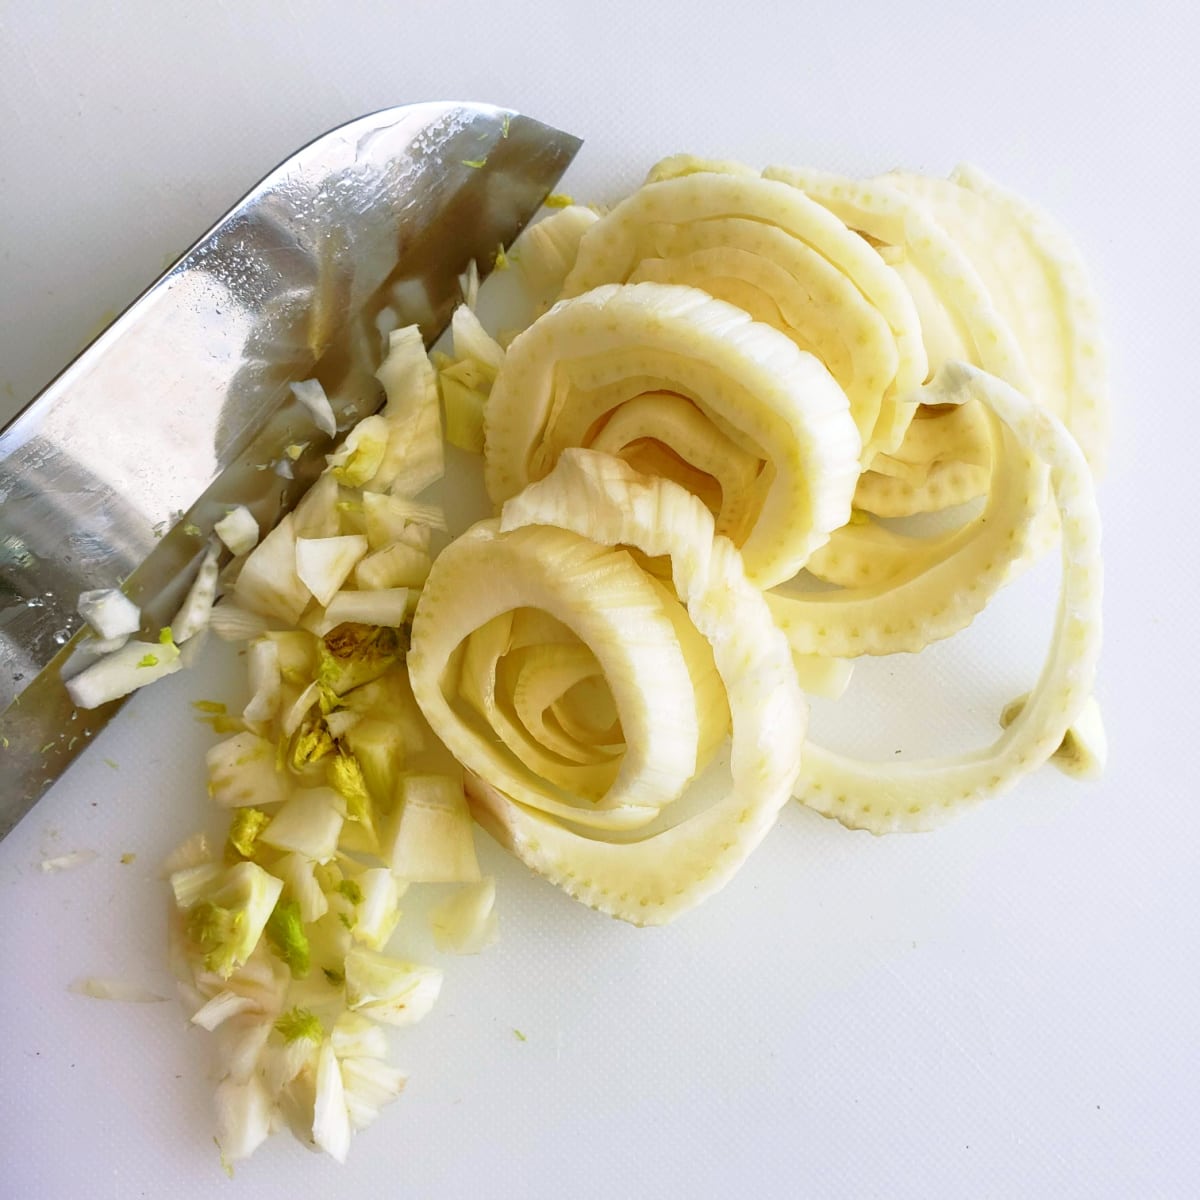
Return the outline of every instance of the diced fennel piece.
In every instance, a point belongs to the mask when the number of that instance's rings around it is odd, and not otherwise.
[[[303,788],[294,792],[273,817],[271,823],[260,836],[261,841],[278,849],[297,852],[318,862],[327,862],[334,856],[343,821],[337,794],[331,787]]]
[[[310,592],[297,575],[295,562],[296,540],[293,513],[285,515],[246,559],[233,590],[234,599],[243,607],[268,617],[276,617],[294,626],[312,598]]]
[[[354,426],[339,449],[329,457],[329,472],[345,487],[358,488],[372,482],[384,459],[388,444],[389,424],[383,416],[376,414],[365,418]]]
[[[966,364],[944,364],[927,389],[927,402],[955,403],[978,396],[995,412],[1024,454],[1034,454],[1047,466],[1062,529],[1060,598],[1051,643],[1037,684],[1017,716],[991,746],[956,756],[923,761],[861,762],[809,743],[796,793],[802,802],[852,827],[879,833],[928,829],[943,823],[969,806],[1012,785],[1017,778],[1051,758],[1088,705],[1100,646],[1101,563],[1099,521],[1091,475],[1077,443],[1057,419],[997,378]]]
[[[406,531],[414,524],[420,525],[443,531],[447,528],[446,514],[441,506],[392,495],[368,491],[363,494],[362,500],[366,535],[372,551],[383,549],[397,540],[401,540]]]
[[[196,576],[180,608],[170,624],[173,640],[178,644],[185,643],[208,625],[216,595],[219,572],[219,545],[214,541],[210,541],[198,568]]]
[[[209,626],[216,635],[225,641],[240,641],[258,637],[278,627],[278,619],[241,607],[227,598],[213,607],[209,620]]]
[[[388,1051],[388,1040],[386,1032],[377,1024],[355,1011],[345,1010],[339,1014],[331,1030],[330,1039],[339,1059],[356,1058],[384,1058]]]
[[[392,872],[386,868],[369,868],[356,878],[363,897],[357,907],[357,918],[351,931],[354,939],[375,950],[381,950],[389,940],[400,919],[399,900],[401,888]]]
[[[430,554],[397,540],[384,548],[367,555],[359,561],[355,569],[354,576],[357,587],[363,590],[379,590],[399,588],[420,588],[428,576],[431,565]]]
[[[440,951],[461,954],[476,954],[497,939],[497,916],[495,910],[495,880],[489,876],[476,883],[465,885],[457,889],[430,913],[430,922],[436,946]]]
[[[656,427],[654,413],[667,404],[642,404],[645,425],[631,445],[662,439],[680,461],[659,457],[657,474],[667,473],[706,499],[707,458],[728,458],[728,452],[688,463],[686,446],[730,443],[753,460],[752,486],[736,494],[716,490],[717,531],[729,535],[742,549],[749,578],[764,587],[790,578],[849,516],[861,447],[844,392],[821,362],[774,329],[734,306],[688,286],[641,283],[603,286],[559,304],[512,341],[485,408],[485,478],[492,501],[501,503],[550,470],[564,448],[589,445],[606,419],[645,396],[677,393],[699,414],[699,429],[687,426],[688,445],[671,444],[671,423]]]
[[[369,551],[366,536],[350,535],[311,539],[297,537],[296,542],[296,574],[322,606],[328,605],[358,562]]]
[[[312,631],[322,637],[336,627],[347,622],[360,624],[398,628],[406,622],[408,617],[410,590],[405,587],[390,587],[368,590],[347,590],[337,592],[330,600],[324,611],[312,625]]]
[[[246,730],[210,748],[206,755],[209,793],[217,804],[228,808],[246,806],[260,807],[285,802],[292,792],[292,785],[286,775],[277,768],[277,750],[274,744],[252,732]]]
[[[206,894],[221,876],[224,868],[220,863],[205,861],[190,865],[182,866],[170,873],[169,880],[176,906],[181,909],[189,908]]]
[[[172,642],[152,644],[136,641],[127,643],[119,649],[105,655],[66,681],[65,688],[76,708],[91,709],[115,700],[181,669],[180,650]]]
[[[377,1118],[381,1109],[400,1095],[406,1083],[406,1077],[403,1072],[376,1058],[341,1058],[340,1063],[346,1107],[355,1130],[365,1129]]]
[[[473,837],[473,824],[460,779],[442,775],[405,775],[401,781],[395,826],[389,850],[384,856],[394,874],[408,881],[422,883],[470,882],[480,878]]]
[[[532,290],[541,294],[557,293],[573,267],[582,235],[600,218],[593,210],[581,205],[568,205],[525,228],[516,244],[516,256],[521,270]]]
[[[486,331],[473,310],[465,305],[460,305],[452,316],[451,327],[455,357],[459,359],[470,359],[477,362],[494,376],[504,360],[504,350]]]
[[[247,650],[248,677],[252,695],[243,710],[242,717],[247,723],[259,727],[257,732],[266,733],[265,726],[278,715],[281,698],[282,681],[278,643],[266,637],[252,641]]]
[[[586,824],[629,829],[644,825],[681,794],[698,767],[700,722],[688,661],[660,592],[629,554],[596,543],[569,530],[541,527],[501,533],[494,521],[479,523],[439,555],[415,614],[408,663],[413,692],[431,727],[461,763],[522,803]],[[580,798],[537,772],[543,760],[510,720],[496,720],[491,731],[464,708],[481,682],[477,669],[463,658],[461,681],[445,669],[452,656],[471,655],[495,617],[528,607],[544,611],[568,627],[599,661],[622,725],[626,749],[601,797]],[[573,499],[585,515],[593,500],[582,490]],[[486,692],[476,706],[495,719]],[[479,589],[479,579],[489,579],[489,588]]]
[[[165,997],[129,980],[106,978],[92,976],[73,982],[68,990],[74,993],[97,999],[128,1003],[153,1003],[165,1001]]]
[[[575,296],[601,284],[646,280],[694,286],[746,310],[818,356],[846,391],[861,443],[864,464],[879,450],[893,448],[913,411],[907,394],[925,378],[926,366],[918,317],[908,290],[870,246],[819,204],[783,184],[723,164],[706,163],[704,169],[651,181],[618,205],[582,237],[575,266],[564,285],[564,296]]]
[[[293,511],[296,537],[301,538],[324,538],[336,536],[340,531],[340,513],[338,506],[341,499],[341,487],[336,476],[327,471],[323,473],[300,499]]]
[[[213,853],[206,834],[198,831],[188,836],[167,855],[161,866],[161,873],[167,877],[180,870],[213,862]]]
[[[218,1039],[217,1071],[236,1084],[244,1084],[257,1075],[272,1028],[269,1016],[260,1014],[248,1015],[233,1019],[224,1026]]]
[[[251,1076],[245,1083],[236,1083],[227,1078],[218,1084],[215,1095],[216,1119],[216,1140],[223,1159],[230,1163],[245,1160],[265,1141],[270,1131],[271,1100],[262,1081],[256,1076]]]
[[[340,1163],[345,1162],[353,1136],[353,1130],[346,1104],[343,1083],[339,1064],[330,1041],[326,1039],[320,1048],[316,1072],[316,1083],[312,1129],[312,1139],[316,1146],[323,1150]]]
[[[331,438],[337,434],[336,419],[326,393],[321,383],[315,378],[294,382],[289,385],[294,398],[302,404],[311,416],[316,427]]]
[[[389,426],[387,450],[383,461],[369,485],[370,490],[386,490],[401,496],[415,496],[443,475],[444,455],[436,375],[427,355],[419,326],[409,326],[389,334],[388,353],[376,374],[388,397],[382,413]]]
[[[808,711],[783,636],[773,623],[761,594],[747,581],[739,554],[727,540],[713,535],[712,516],[694,496],[668,481],[643,477],[616,459],[582,450],[567,450],[551,474],[504,505],[501,529],[526,528],[531,534],[551,518],[607,545],[633,546],[650,559],[669,555],[674,586],[698,631],[708,640],[726,692],[732,725],[730,792],[705,809],[641,840],[622,842],[596,840],[510,798],[474,773],[467,773],[468,792],[476,818],[530,867],[587,904],[636,924],[662,924],[701,901],[726,883],[771,828],[797,777]],[[588,503],[576,506],[569,501],[583,493]],[[621,716],[627,741],[633,731]]]
[[[252,997],[229,990],[223,990],[213,997],[191,1016],[191,1023],[212,1032],[229,1020],[244,1013],[256,1010],[258,1006]]]
[[[77,611],[101,639],[111,639],[136,633],[140,627],[141,613],[137,605],[116,588],[104,588],[87,590],[80,594],[77,605]]]
[[[282,882],[252,862],[243,861],[227,869],[196,902],[189,906],[186,913],[188,939],[207,969],[226,980],[248,960],[256,947],[282,889]]]
[[[245,506],[239,505],[229,510],[226,515],[214,524],[214,532],[223,544],[236,556],[246,554],[258,544],[260,533],[258,524],[252,513]]]
[[[294,852],[284,855],[272,868],[272,872],[283,881],[285,897],[298,903],[301,918],[306,924],[317,921],[327,913],[329,906],[326,896],[315,876],[316,861],[302,854]]]
[[[1107,740],[1100,708],[1094,697],[1090,698],[1051,756],[1050,763],[1065,774],[1086,781],[1098,779],[1103,773],[1107,760]],[[1001,713],[1000,726],[1006,729],[1016,719],[1030,698],[1026,694],[1007,704]]]
[[[365,948],[356,948],[347,953],[345,960],[346,1000],[349,1007],[356,1012],[380,1023],[401,1026],[415,1023],[427,1015],[440,994],[444,974],[437,968],[412,964]]]
[[[346,742],[359,764],[365,783],[377,810],[387,812],[393,807],[406,757],[406,738],[402,726],[392,718],[364,717],[346,733]]]
[[[487,397],[492,381],[484,370],[472,360],[464,360],[440,370],[438,374],[439,387],[445,418],[445,437],[449,444],[472,454],[482,454],[485,446],[484,416]]]

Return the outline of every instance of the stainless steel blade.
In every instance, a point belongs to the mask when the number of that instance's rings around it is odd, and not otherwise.
[[[373,377],[387,325],[420,322],[428,343],[440,333],[461,296],[458,278],[473,258],[484,271],[531,217],[576,154],[578,139],[515,113],[482,104],[443,102],[392,108],[351,122],[314,141],[271,173],[0,432],[0,838],[18,821],[122,703],[86,712],[73,710],[59,672],[82,635],[75,602],[83,589],[121,586],[142,608],[147,632],[167,622],[184,591],[212,524],[233,504],[245,504],[269,527],[320,471],[329,443],[290,394],[290,381],[320,378],[343,425],[375,408],[382,398]],[[309,443],[287,480],[274,471],[289,444]]]

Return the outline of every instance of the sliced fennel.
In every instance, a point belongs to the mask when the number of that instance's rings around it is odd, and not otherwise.
[[[764,587],[790,578],[848,517],[861,448],[844,393],[817,358],[800,350],[781,333],[695,288],[643,283],[599,288],[559,304],[512,342],[485,408],[485,477],[492,500],[500,504],[530,482],[546,475],[567,447],[590,446],[599,425],[624,415],[630,424],[626,434],[603,447],[636,462],[638,449],[661,447],[653,473],[668,475],[712,505],[718,529],[741,547],[749,577]],[[720,487],[722,460],[743,464],[741,474],[723,480],[741,488]],[[663,392],[681,399],[668,405]]]
[[[946,363],[928,388],[937,403],[954,403],[971,398],[982,399],[1004,424],[1024,454],[1036,455],[1049,469],[1052,492],[1062,523],[1062,582],[1052,641],[1038,683],[997,741],[985,749],[956,757],[910,762],[860,762],[809,743],[796,794],[806,804],[851,826],[878,833],[935,827],[969,805],[1006,788],[1055,754],[1088,705],[1100,644],[1101,571],[1099,522],[1091,476],[1079,447],[1060,422],[1005,383],[970,365]]]

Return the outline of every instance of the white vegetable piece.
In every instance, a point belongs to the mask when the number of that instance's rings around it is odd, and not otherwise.
[[[234,586],[234,597],[242,607],[266,616],[280,619],[293,627],[311,600],[311,594],[296,573],[296,540],[294,514],[288,513],[267,535],[246,560]]]
[[[313,1142],[340,1163],[344,1163],[354,1134],[348,1113],[340,1067],[330,1041],[326,1039],[322,1044],[318,1058],[312,1134]]]
[[[480,878],[473,837],[473,824],[460,780],[446,775],[407,775],[401,780],[397,821],[390,848],[385,856],[394,874],[408,881],[422,883],[471,882]]]
[[[101,658],[66,682],[66,690],[75,706],[82,709],[91,709],[119,698],[180,670],[182,666],[179,649],[171,642],[159,643],[129,642],[119,649]]]
[[[219,545],[211,540],[201,561],[195,578],[180,608],[170,624],[173,640],[181,645],[200,633],[208,624],[215,601],[219,574]]]
[[[387,356],[376,373],[388,398],[382,414],[390,426],[386,455],[370,484],[371,490],[386,490],[396,495],[413,498],[444,473],[444,451],[436,374],[429,361],[419,327],[409,326],[390,333]]]
[[[218,1084],[215,1095],[216,1117],[216,1140],[223,1159],[230,1163],[247,1159],[266,1139],[270,1130],[271,1101],[264,1085],[256,1075],[243,1083],[236,1083],[228,1079]]]
[[[309,617],[305,618],[306,626],[318,636],[323,636],[340,624],[349,622],[397,628],[404,624],[408,617],[410,589],[403,587],[393,587],[364,590],[342,590],[332,597],[325,609],[309,623]]]
[[[369,868],[356,878],[362,894],[362,899],[357,906],[355,923],[351,932],[354,938],[374,950],[381,950],[391,937],[400,919],[399,898],[407,883],[400,885],[392,871],[386,868]]]
[[[932,403],[957,403],[974,396],[983,399],[1028,452],[1047,463],[1062,526],[1062,575],[1059,604],[1052,640],[1038,683],[1011,724],[991,746],[954,757],[902,762],[863,762],[808,744],[796,794],[804,803],[852,827],[879,833],[928,829],[939,825],[973,804],[1010,786],[1017,778],[1051,758],[1086,708],[1094,679],[1100,644],[1101,567],[1099,521],[1091,475],[1077,443],[1055,417],[1032,403],[1008,385],[972,366],[946,363],[926,390]]]
[[[129,1003],[150,1003],[163,1002],[166,998],[141,985],[126,980],[98,977],[88,977],[71,983],[69,991],[97,999]]]
[[[368,551],[368,539],[360,534],[312,539],[296,538],[296,574],[322,606],[328,605],[358,562]]]
[[[381,1109],[400,1095],[406,1083],[406,1077],[403,1072],[376,1058],[342,1058],[340,1063],[346,1107],[355,1130],[365,1129],[377,1118]]]
[[[243,719],[264,735],[267,731],[267,726],[278,714],[280,704],[282,683],[278,646],[272,639],[263,637],[252,642],[247,651],[248,679],[252,694],[243,711]]]
[[[495,880],[489,876],[474,884],[469,884],[459,888],[430,913],[430,922],[436,946],[440,951],[461,954],[477,954],[496,940],[498,933],[497,915],[495,911]]]
[[[279,860],[271,869],[283,881],[286,897],[296,900],[299,905],[301,920],[308,925],[323,917],[329,909],[328,899],[317,881],[315,874],[316,861],[302,854],[291,852]]]
[[[637,924],[663,924],[716,891],[734,874],[772,826],[797,777],[808,711],[782,634],[773,623],[760,593],[746,580],[740,556],[726,539],[713,536],[712,517],[696,497],[669,481],[642,476],[617,459],[584,450],[566,450],[552,473],[504,505],[500,529],[532,534],[552,520],[603,545],[634,546],[649,558],[669,556],[674,587],[696,629],[708,641],[727,696],[732,723],[731,791],[705,809],[660,832],[627,843],[598,840],[585,829],[571,829],[551,815],[515,802],[487,779],[468,773],[468,792],[476,818],[533,869],[592,907]],[[435,605],[422,615],[422,604],[435,591],[432,577],[416,612],[409,661],[415,695],[429,718],[438,715],[430,664],[423,659],[429,622],[437,622]],[[653,692],[658,708],[675,704],[674,692]],[[621,711],[625,738],[632,745],[637,733]]]
[[[251,512],[245,506],[239,505],[229,510],[226,515],[214,524],[214,531],[223,544],[236,556],[246,554],[258,544],[260,535],[259,525]]]
[[[260,841],[283,850],[294,851],[321,863],[329,861],[335,854],[343,820],[339,807],[339,798],[332,788],[321,787],[297,790],[283,805],[260,835]]]
[[[227,808],[251,806],[260,807],[283,802],[291,795],[292,787],[285,773],[276,768],[277,751],[275,745],[253,732],[247,731],[235,735],[211,747],[206,754],[206,761],[210,795],[217,804]]]
[[[743,310],[692,287],[646,283],[603,286],[561,302],[512,341],[485,407],[485,481],[493,503],[502,503],[550,470],[566,447],[591,446],[597,429],[613,439],[612,421],[626,422],[620,437],[595,448],[622,455],[653,474],[667,475],[715,508],[717,532],[730,537],[744,553],[747,577],[763,587],[789,580],[848,518],[859,473],[860,440],[845,393],[820,360]],[[744,469],[744,477],[714,489],[712,480],[731,459]],[[647,462],[646,447],[665,444],[677,457],[657,453]]]
[[[108,640],[130,635],[139,631],[141,620],[140,608],[116,588],[87,590],[79,595],[77,611],[101,639]]]
[[[336,436],[337,430],[336,418],[324,388],[318,380],[314,378],[290,383],[290,389],[293,395],[308,411],[318,429],[330,437]]]
[[[381,1023],[402,1026],[415,1023],[427,1015],[440,994],[444,974],[437,968],[412,964],[363,948],[350,950],[345,959],[346,999],[350,1009]]]

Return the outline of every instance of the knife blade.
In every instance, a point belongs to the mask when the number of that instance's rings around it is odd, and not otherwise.
[[[75,608],[82,590],[120,586],[142,609],[145,633],[169,622],[205,549],[207,532],[232,505],[247,505],[264,529],[273,525],[320,472],[331,443],[289,391],[291,382],[317,377],[329,396],[341,429],[378,406],[383,396],[373,377],[388,326],[419,323],[428,345],[442,332],[462,294],[458,278],[473,258],[485,275],[500,245],[508,245],[536,211],[579,149],[579,139],[512,111],[475,103],[437,102],[386,109],[340,126],[312,142],[265,177],[0,432],[0,758],[5,780],[0,797],[0,838],[12,828],[124,702],[77,712],[67,696],[60,672],[86,632]],[[286,447],[304,443],[304,452],[279,475]]]

